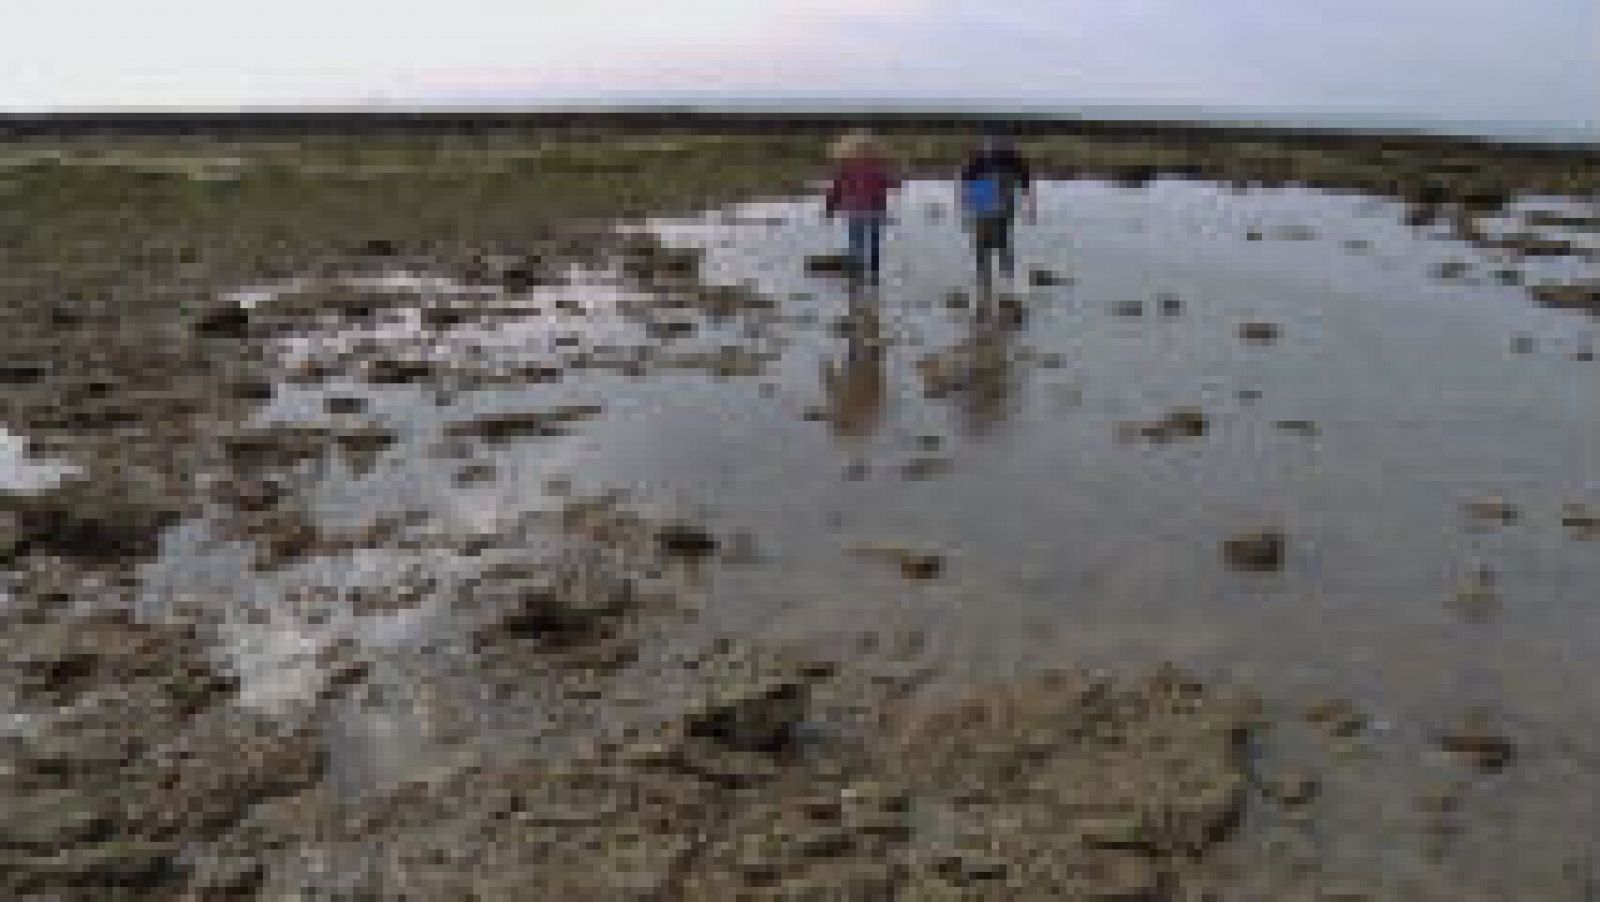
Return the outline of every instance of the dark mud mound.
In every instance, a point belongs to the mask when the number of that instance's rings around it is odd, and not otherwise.
[[[0,747],[0,888],[9,898],[173,897],[189,879],[190,853],[235,827],[261,802],[296,794],[322,779],[322,747],[307,733],[283,729],[229,705],[234,681],[207,662],[201,637],[191,630],[137,623],[126,617],[109,615],[54,621],[18,614],[0,621],[0,665],[28,727],[8,733]]]

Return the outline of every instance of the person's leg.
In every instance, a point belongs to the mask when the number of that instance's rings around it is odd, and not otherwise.
[[[847,217],[847,224],[849,255],[849,260],[853,275],[861,273],[866,261],[867,225],[864,217],[858,214],[852,214]]]
[[[868,275],[875,280],[878,276],[881,262],[882,236],[884,227],[884,217],[880,215],[874,215],[867,220],[866,248],[867,259],[866,263]]]
[[[986,277],[988,266],[988,251],[986,245],[987,236],[984,219],[976,216],[971,222],[971,236],[973,247],[975,270],[978,279],[981,283]]]
[[[1011,279],[1015,277],[1015,257],[1013,243],[1013,220],[1009,215],[998,219],[996,228],[997,234],[997,248],[1000,258],[1000,265],[1004,278]]]

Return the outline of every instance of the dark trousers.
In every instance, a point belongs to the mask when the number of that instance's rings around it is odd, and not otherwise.
[[[1013,218],[1010,214],[978,216],[973,223],[973,234],[976,266],[980,278],[987,279],[991,277],[993,257],[998,256],[1001,270],[1008,277],[1014,275],[1015,263],[1013,247]]]
[[[852,264],[856,273],[878,274],[880,268],[882,235],[886,215],[879,213],[850,213],[847,218],[849,250]]]

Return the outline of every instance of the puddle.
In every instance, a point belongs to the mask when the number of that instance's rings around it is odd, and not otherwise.
[[[349,285],[409,298],[363,323],[324,326],[284,339],[277,349],[288,378],[252,424],[388,429],[396,440],[361,468],[324,460],[293,471],[294,493],[320,525],[344,530],[421,511],[429,534],[497,536],[532,512],[558,510],[566,493],[622,489],[661,512],[693,511],[720,534],[749,533],[760,551],[756,564],[717,568],[693,591],[697,636],[728,632],[870,657],[866,634],[917,636],[926,661],[955,678],[1001,677],[1058,665],[1144,670],[1165,660],[1260,687],[1270,698],[1345,695],[1387,726],[1366,786],[1349,789],[1342,826],[1368,839],[1352,855],[1380,855],[1383,837],[1361,820],[1370,811],[1401,817],[1410,797],[1394,788],[1426,777],[1430,731],[1467,706],[1485,706],[1520,726],[1531,752],[1495,851],[1476,850],[1481,868],[1513,870],[1547,823],[1582,824],[1591,813],[1559,802],[1574,787],[1600,793],[1592,731],[1600,706],[1589,672],[1600,647],[1600,553],[1561,525],[1566,504],[1600,505],[1594,366],[1572,356],[1594,342],[1594,320],[1534,305],[1521,286],[1435,276],[1452,259],[1484,270],[1509,264],[1438,230],[1407,227],[1400,205],[1296,189],[1239,192],[1208,183],[1157,181],[1139,190],[1096,181],[1042,185],[1039,224],[1019,229],[1019,280],[989,295],[976,289],[947,183],[911,183],[894,212],[882,286],[859,289],[806,274],[805,256],[837,250],[841,237],[813,202],[765,203],[649,225],[667,244],[705,249],[703,277],[771,298],[771,305],[714,317],[605,272],[574,273],[570,284],[517,291],[465,286],[417,273],[351,276]],[[474,554],[376,551],[311,560],[239,582],[250,549],[221,538],[225,513],[180,529],[145,575],[151,599],[231,597],[232,651],[250,697],[265,705],[313,690],[316,651],[344,638],[389,661],[452,629],[446,589],[482,570]],[[384,671],[398,702],[349,730],[380,771],[397,735],[426,746],[420,698],[483,731],[498,705],[478,698],[466,671],[415,664]],[[1221,546],[1232,535],[1270,526],[1287,536],[1281,573],[1238,573],[1226,567]],[[423,573],[439,582],[402,613],[353,614],[339,593]],[[462,438],[462,422],[590,406],[598,415],[532,435]],[[1535,258],[1516,263],[1538,279],[1594,276],[1592,260]],[[887,547],[938,558],[924,579],[861,549]],[[317,287],[303,279],[234,294],[246,307]],[[1489,497],[1516,505],[1515,521],[1488,526],[1467,507]],[[1466,588],[1492,572],[1496,604],[1464,610]],[[1140,428],[1191,408],[1204,425],[1168,433]],[[1272,324],[1270,341],[1240,338],[1250,324]],[[549,550],[537,529],[524,536],[530,555]],[[415,378],[374,379],[422,363]]]

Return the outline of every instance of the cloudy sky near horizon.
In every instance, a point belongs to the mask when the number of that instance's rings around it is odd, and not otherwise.
[[[1175,104],[1310,111],[1333,109],[1433,119],[1485,119],[1580,123],[1600,120],[1600,4],[1593,0],[1204,0],[1011,0],[990,5],[963,0],[374,0],[275,0],[247,5],[214,0],[10,0],[0,36],[0,110],[158,106],[207,107],[368,102],[532,102],[619,93],[821,96],[1071,103]]]

